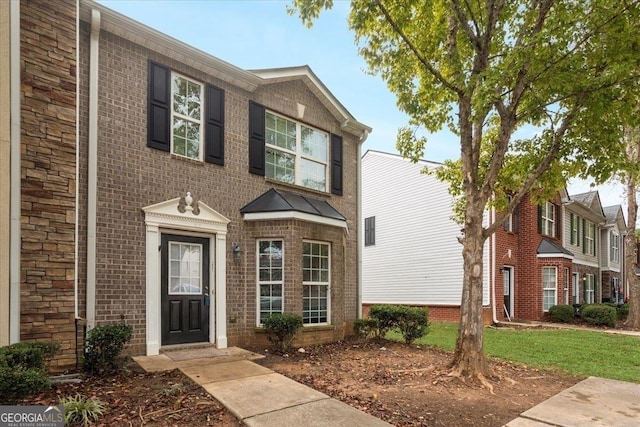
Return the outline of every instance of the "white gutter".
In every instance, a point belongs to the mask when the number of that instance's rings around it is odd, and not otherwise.
[[[492,307],[492,320],[495,325],[500,323],[497,319],[497,312],[496,306],[497,304],[495,291],[496,271],[496,232],[493,232],[491,238],[491,256],[490,265],[491,271],[490,280]],[[491,224],[495,223],[496,212],[494,207],[492,207],[491,212]]]
[[[357,318],[362,319],[362,254],[364,246],[363,233],[362,204],[362,153],[361,155],[362,146],[368,137],[369,131],[365,129],[362,133],[358,143],[357,157],[356,161],[357,167],[357,231]]]
[[[20,136],[21,116],[20,106],[21,88],[20,52],[20,1],[11,1],[10,6],[10,113],[10,233],[9,261],[10,265],[9,270],[10,291],[9,338],[10,343],[16,343],[20,341],[20,286],[21,264],[21,140]]]
[[[97,170],[97,138],[98,102],[99,41],[101,16],[99,10],[91,9],[91,18],[90,56],[89,71],[89,104],[88,117],[89,121],[88,138],[88,181],[87,204],[87,251],[86,306],[87,328],[91,329],[95,326],[96,278],[96,242]]]
[[[76,134],[75,138],[76,142],[76,174],[75,179],[76,183],[75,188],[75,233],[74,279],[74,315],[75,319],[79,319],[78,298],[79,291],[78,286],[79,256],[79,204],[80,196],[79,198],[80,167],[79,169],[80,159],[79,128],[80,128],[79,114],[80,96],[79,73],[76,72]],[[79,42],[80,36],[80,7],[79,0],[76,0],[76,64],[80,64],[80,58],[79,54],[80,50]]]

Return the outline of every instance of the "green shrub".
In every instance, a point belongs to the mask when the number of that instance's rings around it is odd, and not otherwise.
[[[600,326],[600,325],[613,327],[616,325],[617,311],[614,307],[602,304],[590,304],[581,308],[582,318],[587,324],[591,325]]]
[[[552,321],[556,322],[567,323],[571,321],[574,317],[574,307],[570,305],[558,304],[560,305],[555,305],[550,307],[548,312],[550,317]]]
[[[118,359],[126,343],[130,340],[132,333],[132,326],[120,323],[114,324],[98,326],[90,330],[87,334],[85,342],[85,347],[83,363],[83,367],[86,372],[94,374],[100,374],[119,370],[122,364]]]
[[[620,320],[624,320],[628,317],[629,309],[629,305],[627,304],[620,304],[616,306],[617,314],[617,319]]]
[[[300,315],[284,313],[272,313],[263,323],[263,328],[269,335],[268,339],[273,344],[275,349],[284,353],[290,350],[292,346],[294,338],[298,331],[303,325],[303,319]]]
[[[355,335],[361,338],[371,338],[377,336],[378,327],[378,323],[377,319],[369,317],[365,317],[367,318],[357,319],[354,323],[354,331]]]
[[[410,344],[415,340],[424,337],[428,332],[428,308],[424,307],[417,307],[401,306],[397,308],[397,327],[405,339],[405,343]]]
[[[393,305],[373,305],[370,309],[369,316],[377,321],[378,325],[377,329],[376,336],[380,338],[384,338],[389,330],[398,327],[399,306]]]
[[[64,408],[65,423],[68,425],[81,425],[85,426],[89,425],[91,421],[96,422],[101,414],[102,415],[105,409],[104,403],[97,398],[86,398],[79,394],[74,397],[68,397],[61,399],[60,404],[62,404]]]
[[[50,387],[50,381],[47,374],[48,364],[60,347],[58,343],[22,342],[0,348],[0,393],[1,399],[0,404],[10,403],[17,399]]]

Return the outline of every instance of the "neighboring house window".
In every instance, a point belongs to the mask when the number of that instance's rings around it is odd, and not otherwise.
[[[619,288],[619,279],[612,276],[611,281],[611,290],[610,294],[611,302],[618,303],[619,303],[619,292],[618,294]]]
[[[570,243],[574,245],[580,246],[579,230],[580,218],[576,215],[572,213],[570,213]]]
[[[619,262],[619,250],[620,238],[618,234],[611,231],[610,236],[610,260],[614,262]]]
[[[224,166],[224,91],[212,85],[196,81],[172,71],[167,67],[149,60],[148,90],[147,147],[168,152],[179,156]]]
[[[266,176],[276,180],[321,191],[327,191],[328,175],[328,157],[329,139],[328,134],[267,111],[266,113],[265,136],[266,151],[265,155],[266,165]]]
[[[365,246],[370,246],[375,245],[375,216],[365,218],[364,227],[365,225]]]
[[[512,212],[505,220],[503,226],[505,231],[510,232],[514,232],[514,221],[513,214]],[[508,195],[506,196],[507,200],[507,205],[511,204],[512,197]]]
[[[540,207],[540,214],[539,219],[540,229],[540,233],[548,236],[555,237],[555,205],[549,202],[547,202]]]
[[[310,241],[303,241],[303,320],[305,325],[329,323],[329,294],[330,272],[330,244]]]
[[[543,311],[548,311],[551,306],[556,305],[557,277],[557,271],[556,267],[543,267],[542,276],[543,298]]]
[[[259,315],[258,320],[258,324],[262,324],[271,314],[283,312],[283,243],[281,240],[259,240],[257,253],[259,305],[258,310]]]
[[[586,222],[586,226],[584,230],[584,236],[585,244],[583,250],[585,254],[590,255],[595,255],[595,224],[590,222]]]
[[[587,304],[591,304],[595,302],[595,276],[592,274],[587,274],[586,276],[585,293],[585,301]]]

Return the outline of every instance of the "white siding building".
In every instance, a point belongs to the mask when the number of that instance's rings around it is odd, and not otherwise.
[[[423,168],[436,168],[438,163],[422,161],[415,164],[397,155],[368,150],[362,158],[362,210],[364,237],[364,245],[362,254],[362,301],[365,308],[373,304],[385,303],[396,304],[427,305],[431,307],[431,317],[446,320],[458,320],[463,278],[462,246],[457,239],[461,234],[461,226],[453,220],[452,201],[447,184],[438,181],[435,176],[422,173]],[[484,305],[489,305],[489,253],[487,244],[485,251],[484,286]]]

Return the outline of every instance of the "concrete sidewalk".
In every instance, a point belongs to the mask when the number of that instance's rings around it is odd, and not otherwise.
[[[640,384],[594,377],[590,377],[565,390],[536,406],[522,413],[520,417],[508,423],[505,427],[541,427],[547,426],[569,427],[598,426],[617,427],[635,427],[640,425]]]
[[[201,386],[246,425],[256,427],[279,427],[283,425],[311,425],[321,427],[375,427],[392,426],[385,422],[315,390],[292,380],[251,361],[263,356],[238,348],[218,349],[209,347],[205,348],[172,351],[156,356],[135,357],[134,360],[148,372],[180,369],[195,382]]]

